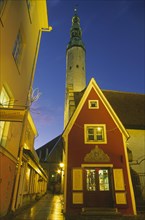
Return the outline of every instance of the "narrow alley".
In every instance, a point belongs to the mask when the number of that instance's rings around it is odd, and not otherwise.
[[[65,219],[62,212],[61,195],[46,194],[46,195],[42,197],[39,201],[36,202],[30,207],[31,206],[21,209],[21,211],[16,213],[11,219],[12,220],[32,220],[30,219],[38,220],[42,219],[43,220],[63,220]]]
[[[21,209],[18,211],[12,216],[9,215],[1,219],[4,220],[144,220],[145,216],[144,214],[142,214],[132,217],[134,216],[126,216],[116,215],[118,216],[113,215],[111,216],[105,215],[105,213],[102,215],[90,215],[84,216],[80,214],[81,215],[73,215],[65,216],[62,212],[62,202],[63,198],[62,195],[55,195],[48,193],[39,200],[35,202],[30,206],[30,205]]]

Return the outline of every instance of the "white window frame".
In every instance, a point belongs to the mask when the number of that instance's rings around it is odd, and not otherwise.
[[[99,100],[88,100],[88,108],[91,109],[99,109]],[[91,105],[94,103],[96,103],[96,105],[94,106]]]
[[[107,142],[106,127],[106,125],[104,124],[84,124],[84,135],[85,143],[88,144],[106,144]],[[90,129],[94,130],[92,132],[92,134],[89,134],[88,131]],[[99,136],[101,137],[102,134],[103,138],[101,139],[100,140]],[[90,139],[89,136],[92,136]]]

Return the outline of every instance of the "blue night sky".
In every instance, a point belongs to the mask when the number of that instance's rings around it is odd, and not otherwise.
[[[77,5],[82,31],[82,38],[86,48],[86,70],[87,84],[93,76],[101,89],[122,91],[126,92],[145,93],[144,64],[144,19],[145,7],[144,0],[91,0],[47,0],[49,24],[53,27],[53,31],[43,33],[42,35],[34,82],[33,87],[38,89],[42,93],[40,97],[36,102],[32,104],[31,110],[34,121],[39,134],[35,141],[35,150],[62,133],[63,131],[63,119],[64,103],[66,67],[66,48],[69,41],[69,34],[71,26],[71,22],[74,11],[75,5]]]

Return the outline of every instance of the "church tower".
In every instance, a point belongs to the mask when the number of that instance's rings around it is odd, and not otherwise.
[[[65,98],[64,117],[64,128],[65,128],[67,124],[75,109],[75,101],[74,96],[75,92],[81,92],[86,86],[86,77],[85,58],[85,53],[86,53],[84,44],[82,40],[82,33],[80,25],[80,19],[77,14],[77,10],[75,8],[74,12],[74,16],[72,18],[72,26],[70,30],[70,40],[67,47],[66,52],[66,77],[65,94]]]

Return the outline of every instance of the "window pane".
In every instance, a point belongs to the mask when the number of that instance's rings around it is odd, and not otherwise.
[[[93,101],[95,102],[92,101],[91,103],[91,107],[97,107],[97,102]]]
[[[86,181],[87,191],[96,191],[96,182],[95,169],[87,169],[86,172]]]
[[[103,133],[103,128],[101,127],[97,127],[96,130],[96,140],[103,140],[104,139],[103,136],[104,136]]]
[[[12,53],[15,60],[17,64],[20,62],[20,57],[22,53],[22,47],[23,45],[21,32],[19,31],[17,35],[17,37],[15,43],[14,48]]]
[[[3,147],[5,144],[7,135],[9,127],[9,122],[0,121],[0,142],[2,145]],[[0,94],[0,106],[4,107],[8,107],[10,102],[10,97],[9,97],[7,92],[6,91],[4,87],[3,86]]]
[[[99,101],[97,100],[88,100],[88,103],[89,109],[98,109],[99,107]]]
[[[109,181],[108,170],[106,169],[100,169],[98,173],[99,175],[99,187],[100,191],[109,191]]]
[[[96,140],[98,141],[103,140],[103,136],[101,135],[97,135]]]
[[[91,125],[87,124],[89,125],[85,125],[85,130],[86,134],[85,135],[85,140],[87,144],[87,142],[90,143],[88,142],[93,143],[106,143],[106,126],[102,124],[89,124]]]
[[[10,99],[5,89],[3,88],[5,87],[3,87],[0,94],[0,105],[2,105],[4,107],[8,107],[10,100]]]
[[[24,191],[27,192],[29,191],[29,187],[30,173],[30,168],[28,167],[26,168],[25,177],[25,184]]]
[[[88,140],[94,140],[94,129],[90,128],[88,130]]]
[[[93,134],[94,133],[94,129],[93,128],[89,128],[88,130],[88,134]]]
[[[4,121],[0,121],[0,143],[2,138],[4,127],[5,122]]]

